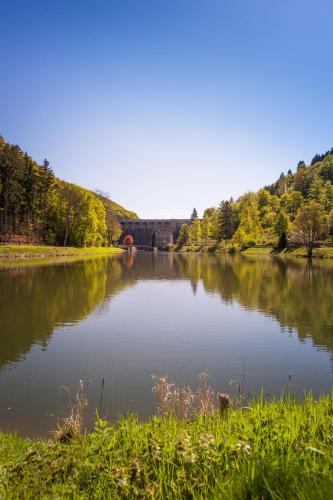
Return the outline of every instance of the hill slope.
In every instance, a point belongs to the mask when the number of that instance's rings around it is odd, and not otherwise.
[[[236,199],[222,200],[219,206],[206,209],[202,221],[195,217],[189,228],[183,228],[178,243],[178,247],[208,245],[212,248],[218,244],[219,249],[230,244],[241,246],[249,246],[266,244],[283,249],[288,243],[308,245],[307,240],[311,239],[311,248],[316,241],[325,240],[329,243],[333,238],[333,148],[322,155],[316,154],[308,167],[303,161],[299,162],[295,172],[288,170],[287,174],[282,173],[276,182],[261,189],[257,192],[248,192]],[[312,251],[309,246],[308,251],[309,257]]]
[[[136,214],[107,198],[81,187],[56,178],[46,159],[40,166],[16,145],[9,144],[0,135],[0,242],[10,242],[15,234],[15,241],[79,246],[92,246],[109,245],[116,239],[121,230],[118,219],[123,218],[138,218]]]

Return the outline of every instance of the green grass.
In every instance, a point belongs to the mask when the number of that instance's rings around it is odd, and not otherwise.
[[[197,252],[202,253],[207,253],[213,251],[209,245],[202,245],[188,244],[190,245],[185,245],[180,248],[181,253],[182,252],[186,252],[195,253]]]
[[[316,258],[333,258],[333,248],[332,248],[326,247],[328,248],[315,248],[313,251],[313,257]],[[292,250],[286,251],[282,253],[288,256],[301,257],[307,257],[307,253],[305,248],[298,248]]]
[[[274,251],[273,247],[250,247],[242,251],[242,254],[249,255],[269,255],[273,253]]]
[[[113,254],[122,252],[122,250],[118,248],[108,247],[89,247],[85,248],[65,247],[45,246],[23,245],[0,245],[0,258],[36,258],[59,257],[68,256],[87,255]]]
[[[7,434],[0,434],[0,498],[78,498],[119,499],[145,498],[272,499],[332,499],[333,486],[333,400],[329,397],[323,397],[317,401],[308,396],[303,403],[299,403],[290,398],[275,402],[257,402],[244,409],[231,409],[221,416],[217,414],[207,417],[200,416],[194,420],[182,420],[153,418],[149,423],[139,423],[135,417],[129,417],[119,422],[117,426],[98,421],[95,431],[67,444],[51,440],[32,441]]]
[[[294,257],[307,257],[307,252],[305,247],[296,248],[291,250],[284,250],[280,252],[273,249],[273,247],[250,247],[243,251],[242,250],[242,254],[247,255],[270,255],[270,254],[283,256]],[[315,248],[313,251],[313,258],[333,258],[333,248],[326,247],[328,248]]]

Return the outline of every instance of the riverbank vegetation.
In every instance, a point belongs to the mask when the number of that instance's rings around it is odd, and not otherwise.
[[[266,245],[278,250],[295,247],[304,246],[308,257],[312,257],[315,246],[321,245],[332,245],[333,239],[333,148],[322,155],[316,155],[307,167],[304,162],[300,161],[295,172],[288,170],[287,174],[282,173],[276,182],[261,189],[257,193],[250,192],[243,195],[236,200],[223,200],[217,208],[210,208],[206,209],[200,221],[195,210],[192,215],[192,222],[188,228],[184,225],[181,229],[176,248],[181,249],[188,247],[201,247],[221,251],[232,248],[245,248],[258,245]]]
[[[102,255],[114,254],[124,252],[120,248],[112,247],[87,247],[83,248],[54,246],[32,245],[0,245],[0,260],[2,259],[47,258],[73,256]]]
[[[88,246],[108,246],[118,239],[121,233],[119,218],[126,218],[137,219],[137,215],[125,209],[111,200],[101,191],[93,192],[73,184],[57,179],[46,159],[41,166],[17,146],[9,144],[0,136],[0,242],[10,243],[43,244],[83,247]]]
[[[201,382],[195,392],[186,387],[177,388],[164,377],[155,380],[155,389],[159,398],[159,415],[144,423],[131,415],[115,424],[98,419],[92,433],[81,433],[82,425],[81,411],[87,406],[82,391],[70,416],[51,439],[27,440],[12,434],[0,434],[0,496],[4,498],[42,498],[46,497],[75,498],[222,498],[230,499],[261,498],[271,499],[290,498],[314,499],[330,497],[333,487],[332,437],[333,419],[333,399],[327,395],[315,400],[308,395],[303,402],[297,402],[288,395],[278,401],[265,401],[263,397],[243,408],[240,401],[234,406],[227,395],[220,394],[220,411],[214,409],[212,392],[202,375]]]

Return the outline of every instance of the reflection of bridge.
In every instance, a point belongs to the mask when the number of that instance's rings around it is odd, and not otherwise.
[[[152,247],[165,248],[169,245],[171,245],[177,240],[179,233],[182,224],[190,224],[191,220],[187,219],[152,219],[130,220],[124,220],[126,219],[120,221],[123,231],[120,240],[121,243],[126,235],[132,235],[134,239],[134,245],[141,247]]]

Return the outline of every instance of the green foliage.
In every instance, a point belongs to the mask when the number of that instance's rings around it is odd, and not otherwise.
[[[243,228],[241,227],[239,227],[235,233],[234,235],[233,242],[240,246],[245,245],[247,242],[248,241],[247,236]]]
[[[299,241],[306,246],[307,252],[309,257],[312,257],[312,254],[315,240],[323,236],[325,218],[324,217],[325,213],[321,206],[318,202],[311,200],[300,209],[296,217],[293,227],[293,231],[294,239]]]
[[[182,246],[187,244],[189,240],[189,228],[188,224],[182,224],[177,241],[177,246],[181,248]]]
[[[52,219],[56,236],[56,240],[61,242],[65,246],[68,244],[74,246],[100,246],[103,244],[106,232],[105,208],[102,202],[90,192],[76,185],[58,181],[57,185],[58,189],[58,196],[54,201]]]
[[[230,240],[233,236],[237,227],[237,215],[235,206],[229,201],[221,201],[219,208],[218,218],[219,226],[219,240]]]
[[[297,212],[304,202],[304,198],[302,194],[298,191],[293,190],[288,193],[285,194],[281,197],[280,202],[281,208],[283,208],[289,216],[290,220],[294,220],[295,216],[296,216]]]
[[[105,244],[109,245],[122,234],[118,218],[137,218],[136,214],[128,211],[104,196],[92,192],[75,185],[56,179],[46,159],[40,166],[18,147],[7,143],[0,136],[0,237],[6,240],[11,240],[12,235],[24,235],[40,242],[79,246],[100,246]]]
[[[260,218],[260,214],[257,197],[255,193],[247,193],[240,198],[238,203],[240,208],[240,222],[237,235],[235,234],[237,240],[242,239],[243,243],[241,244],[256,243],[260,240],[262,233],[261,223]]]
[[[288,215],[281,209],[276,219],[274,226],[274,231],[275,233],[278,237],[278,244],[277,246],[280,250],[287,247],[287,237],[289,230],[290,225],[290,221]]]
[[[197,243],[200,241],[202,234],[202,227],[201,222],[199,219],[195,219],[192,223],[189,228],[189,239],[191,243]]]
[[[23,153],[18,146],[7,144],[1,137],[0,144],[0,234],[11,234],[21,230],[22,226],[28,235],[34,227],[42,237],[44,235],[47,217],[47,207],[49,202],[53,195],[55,187],[55,178],[46,159],[42,166],[37,165],[28,155]]]
[[[205,244],[207,245],[211,234],[211,225],[210,218],[208,214],[206,214],[203,219],[201,225],[201,232],[202,238]]]
[[[129,417],[119,422],[117,426],[98,420],[94,432],[65,444],[51,440],[26,441],[14,435],[0,434],[0,468],[1,472],[0,497],[7,498],[128,498],[223,498],[228,499],[255,498],[298,498],[307,499],[330,498],[333,487],[332,438],[333,412],[332,399],[324,396],[317,401],[308,396],[302,404],[290,398],[274,402],[255,401],[245,409],[230,409],[222,416],[215,414],[209,417],[200,416],[192,420],[183,420],[154,418],[146,423],[139,423],[136,417]]]
[[[222,201],[218,208],[210,208],[205,211],[210,223],[210,238],[217,243],[232,240],[237,246],[247,246],[262,243],[275,246],[277,235],[279,249],[285,248],[288,243],[288,236],[290,225],[294,222],[293,243],[301,245],[305,245],[306,238],[300,236],[296,229],[299,225],[300,219],[295,221],[297,215],[311,200],[319,205],[322,211],[320,215],[320,231],[315,237],[333,236],[333,149],[324,154],[315,156],[309,167],[303,161],[299,162],[295,174],[289,169],[286,176],[283,172],[275,183],[260,190],[256,193],[246,193],[235,201]]]

